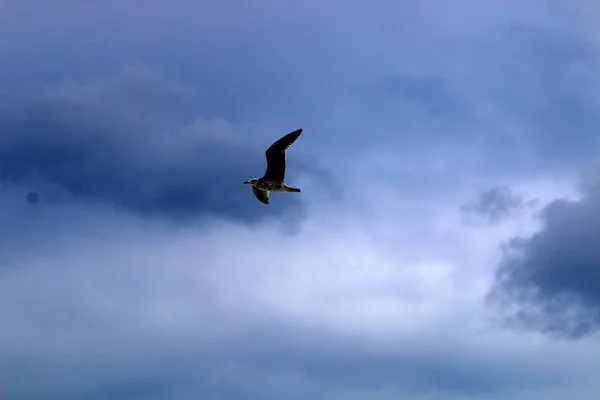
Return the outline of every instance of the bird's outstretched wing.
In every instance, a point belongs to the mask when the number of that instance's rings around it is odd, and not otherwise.
[[[269,192],[255,187],[254,185],[253,188],[253,192],[257,199],[263,203],[265,204],[269,204]]]
[[[299,136],[302,132],[301,128],[284,136],[271,145],[265,154],[267,161],[267,169],[263,178],[267,180],[284,181],[286,165],[286,154],[288,149],[291,145]]]

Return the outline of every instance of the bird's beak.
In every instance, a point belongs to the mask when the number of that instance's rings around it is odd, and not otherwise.
[[[249,181],[244,181],[243,184],[248,184],[251,182]]]

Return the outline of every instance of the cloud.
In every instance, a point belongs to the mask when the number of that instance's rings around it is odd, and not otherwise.
[[[522,209],[526,204],[522,196],[512,192],[508,187],[497,187],[487,190],[481,191],[475,199],[471,199],[460,208],[465,214],[483,218],[492,224],[508,216],[515,211]]]
[[[496,106],[503,115],[508,115],[518,121],[528,121],[529,126],[521,127],[530,131],[526,136],[526,141],[522,145],[532,145],[538,152],[540,158],[562,163],[595,155],[595,150],[599,144],[595,132],[599,123],[598,116],[590,111],[598,106],[598,96],[589,90],[583,82],[594,85],[598,84],[598,80],[589,68],[595,68],[600,60],[600,54],[597,47],[593,44],[567,30],[538,27],[520,23],[511,23],[503,39],[508,43],[492,55],[489,48],[482,50],[482,56],[486,56],[486,66],[496,62],[498,75],[495,79],[487,79],[486,83],[477,82],[486,86],[485,90],[491,97],[502,100]],[[575,134],[577,139],[573,140]]]
[[[0,75],[0,331],[0,386],[8,398],[142,398],[146,399],[247,398],[466,400],[597,399],[600,352],[594,336],[563,342],[535,331],[513,332],[489,322],[497,314],[485,304],[505,241],[521,236],[524,250],[547,230],[534,215],[559,197],[565,210],[580,209],[573,188],[579,170],[597,150],[598,98],[596,19],[578,14],[573,3],[521,2],[495,7],[495,3],[465,0],[460,7],[377,1],[366,7],[358,2],[251,3],[182,1],[172,8],[159,1],[81,4],[63,1],[42,5],[25,1],[3,3],[6,23],[0,24],[6,67]],[[264,172],[264,151],[278,136],[300,127],[305,131],[289,152],[289,181],[303,190],[301,196],[277,196],[268,208],[258,202],[241,182]],[[465,224],[464,204],[481,217],[498,216],[493,224]],[[590,319],[593,295],[578,299],[579,325]],[[510,307],[544,309],[539,296],[532,306],[509,296]],[[561,286],[581,292],[582,281],[570,276]],[[40,194],[36,205],[26,202],[31,191]],[[506,269],[519,282],[521,268]],[[564,211],[546,211],[543,215],[571,215]],[[543,285],[532,279],[516,287]]]
[[[499,269],[496,285],[489,298],[506,306],[510,320],[530,329],[538,329],[552,334],[574,338],[580,338],[597,330],[600,322],[600,277],[599,273],[600,257],[600,249],[596,244],[600,229],[600,185],[596,184],[578,201],[556,200],[543,209],[541,216],[543,222],[541,230],[530,237],[516,237],[509,242],[506,254]]]
[[[261,176],[264,171],[264,150],[258,146],[269,147],[265,142],[253,143],[251,135],[221,119],[208,120],[193,115],[186,102],[194,93],[193,89],[178,86],[144,67],[130,67],[115,77],[87,85],[65,84],[55,91],[28,98],[17,104],[3,107],[0,111],[1,140],[3,145],[0,151],[0,179],[7,184],[25,185],[39,192],[42,201],[61,201],[66,194],[69,199],[104,202],[138,214],[156,215],[179,220],[210,214],[251,222],[255,222],[269,215],[286,215],[292,219],[302,216],[302,205],[298,197],[286,196],[274,201],[268,213],[256,205],[252,195],[241,182],[253,176]],[[317,179],[327,175],[315,166],[299,163],[290,165],[288,176],[297,173],[312,174]],[[288,131],[274,134],[272,141],[276,139]]]
[[[71,206],[36,207],[39,230],[47,228],[42,241],[28,249],[17,262],[4,256],[0,296],[1,333],[0,357],[5,368],[0,383],[15,398],[146,397],[188,399],[200,393],[217,398],[283,398],[293,390],[296,395],[325,399],[338,396],[431,399],[443,394],[449,398],[499,398],[545,387],[548,380],[567,387],[573,376],[597,361],[597,351],[586,342],[577,348],[555,346],[550,342],[481,330],[477,307],[466,301],[473,288],[464,280],[454,289],[447,284],[452,266],[436,276],[434,263],[411,263],[412,252],[403,257],[381,244],[377,224],[366,231],[361,223],[345,221],[342,231],[336,226],[344,219],[334,204],[314,212],[295,236],[282,235],[279,225],[247,226],[235,223],[179,228],[140,220],[129,214],[115,215],[114,211],[87,207],[79,213]],[[570,365],[578,359],[582,368],[566,373],[562,365]],[[414,246],[426,239],[428,230],[413,238]],[[436,225],[436,218],[423,218],[423,223]],[[551,355],[557,362],[551,365],[544,361]],[[263,243],[270,243],[268,253]]]

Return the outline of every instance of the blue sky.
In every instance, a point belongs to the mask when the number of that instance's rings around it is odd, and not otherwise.
[[[5,399],[244,399],[593,400],[598,394],[600,303],[600,192],[598,156],[600,152],[600,36],[597,25],[600,9],[591,1],[407,1],[190,1],[111,1],[99,2],[6,0],[0,4],[0,329],[0,386]],[[259,204],[244,181],[265,172],[264,151],[273,141],[300,127],[305,131],[288,152],[287,183],[303,190],[300,194],[273,194],[270,205]],[[26,201],[29,192],[39,193],[37,205]]]

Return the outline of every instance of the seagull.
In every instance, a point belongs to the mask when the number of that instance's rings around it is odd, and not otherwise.
[[[302,133],[302,129],[298,129],[284,136],[272,144],[266,151],[267,168],[263,178],[253,178],[242,183],[252,185],[254,194],[259,201],[265,204],[269,204],[269,192],[301,192],[300,188],[295,188],[288,186],[284,183],[284,179],[286,166],[286,154],[288,149],[291,145]]]

